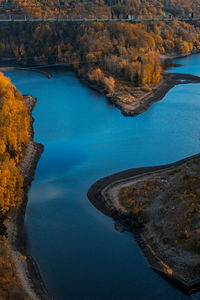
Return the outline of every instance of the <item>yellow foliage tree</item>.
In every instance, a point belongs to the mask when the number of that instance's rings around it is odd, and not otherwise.
[[[93,81],[97,82],[98,83],[103,83],[104,81],[104,75],[100,68],[96,68],[98,69],[92,70],[92,71],[89,75],[90,80]]]
[[[19,160],[21,159],[27,143],[29,139],[29,127],[30,121],[26,106],[23,97],[11,83],[10,80],[0,73],[0,211],[4,214],[12,207],[16,206],[21,202],[22,192],[23,178],[20,174]]]
[[[105,88],[111,96],[112,95],[114,94],[115,81],[113,77],[111,76],[107,77],[104,78]]]

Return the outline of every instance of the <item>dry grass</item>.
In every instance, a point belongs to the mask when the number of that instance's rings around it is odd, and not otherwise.
[[[151,176],[146,180],[137,181],[134,185],[124,188],[120,191],[119,200],[122,205],[126,207],[129,211],[138,216],[139,220],[146,224],[146,226],[151,225],[157,233],[157,234],[162,241],[172,246],[181,245],[187,250],[200,254],[200,160],[194,159],[189,162],[171,171],[167,171]]]

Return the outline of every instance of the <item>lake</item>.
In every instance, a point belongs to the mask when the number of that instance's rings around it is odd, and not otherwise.
[[[129,168],[167,164],[200,152],[200,84],[179,85],[170,90],[163,100],[152,105],[148,111],[136,117],[125,117],[102,96],[86,87],[77,79],[73,73],[56,70],[52,71],[52,78],[48,79],[40,73],[18,70],[4,72],[23,94],[31,94],[39,99],[33,114],[35,119],[34,128],[36,141],[44,144],[45,150],[38,164],[33,184],[29,193],[29,200],[26,213],[25,222],[28,250],[38,264],[42,276],[49,292],[57,300],[100,300],[187,299],[192,298],[185,295],[163,279],[150,268],[145,257],[130,233],[121,233],[115,229],[113,220],[105,216],[93,207],[86,195],[90,186],[100,178]],[[185,65],[169,71],[200,75],[200,55],[194,55],[187,58],[177,59],[173,62]],[[196,293],[192,299],[200,299],[200,293]]]

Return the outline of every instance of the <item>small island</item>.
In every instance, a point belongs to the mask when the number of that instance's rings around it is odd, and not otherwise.
[[[132,169],[109,176],[100,180],[93,185],[88,192],[88,198],[95,206],[105,214],[113,218],[117,225],[128,231],[132,232],[152,268],[183,291],[190,294],[200,289],[200,221],[199,217],[200,209],[200,154],[165,166],[144,168]]]

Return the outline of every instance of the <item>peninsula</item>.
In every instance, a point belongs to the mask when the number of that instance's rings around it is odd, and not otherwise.
[[[200,204],[200,191],[199,187],[200,181],[200,154],[196,155],[168,165],[163,166],[132,169],[109,176],[98,181],[88,190],[88,197],[95,207],[105,214],[113,218],[116,223],[124,228],[124,230],[132,232],[152,268],[168,280],[180,288],[185,292],[190,294],[200,289],[200,246],[199,242],[200,230],[199,214]]]

